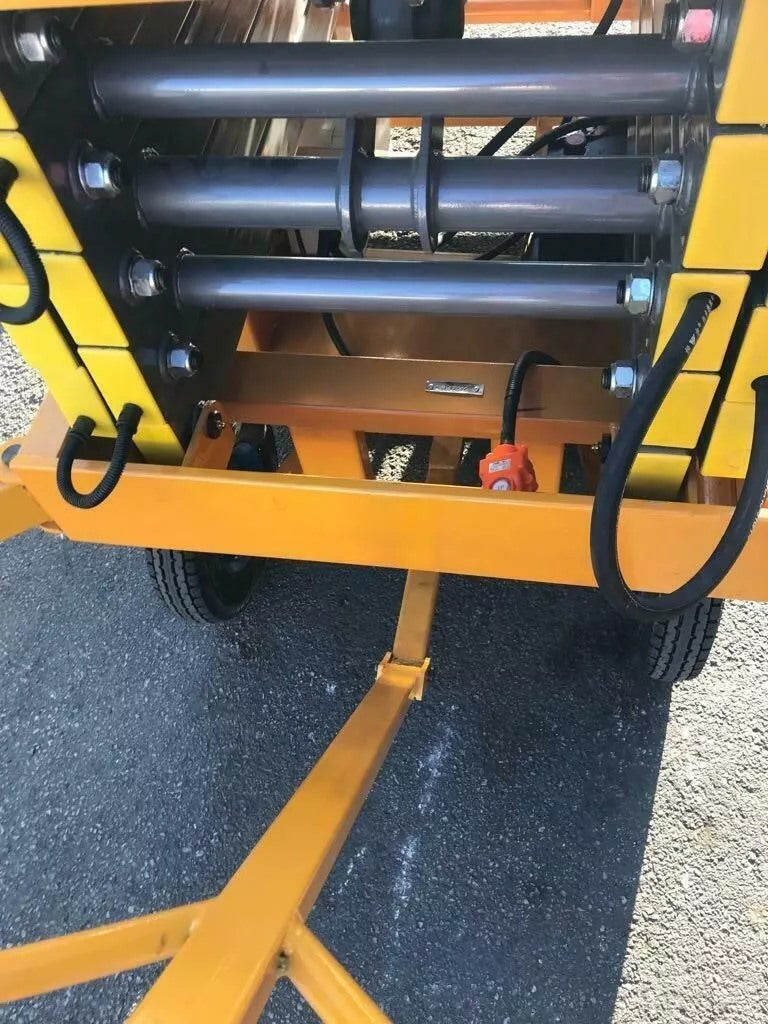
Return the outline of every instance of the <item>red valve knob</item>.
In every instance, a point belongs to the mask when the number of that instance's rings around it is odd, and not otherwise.
[[[538,486],[533,465],[529,459],[527,446],[501,442],[488,456],[480,462],[479,473],[483,488],[498,491],[517,491],[534,492],[538,490]]]

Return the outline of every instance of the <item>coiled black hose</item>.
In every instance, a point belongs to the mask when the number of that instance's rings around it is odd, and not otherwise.
[[[72,479],[73,463],[95,428],[95,421],[87,416],[79,416],[67,433],[59,455],[56,478],[59,492],[67,503],[79,509],[92,509],[103,503],[117,486],[126,464],[132,439],[135,434],[142,415],[142,408],[128,402],[123,408],[117,421],[117,437],[108,467],[102,479],[91,492],[84,494],[75,489]]]
[[[700,293],[691,298],[670,340],[648,376],[622,422],[603,469],[594,502],[590,536],[592,565],[601,593],[617,612],[640,622],[656,622],[680,616],[711,594],[719,585],[740,556],[758,519],[768,488],[768,376],[758,377],[753,384],[756,394],[755,423],[751,454],[743,488],[726,531],[708,560],[692,579],[671,594],[639,595],[630,591],[620,569],[618,555],[618,524],[621,501],[632,466],[649,428],[678,375],[699,339],[710,315],[719,304],[718,297],[710,293]]]
[[[22,325],[34,322],[45,312],[49,301],[49,284],[45,269],[28,233],[7,203],[4,195],[0,201],[0,231],[25,276],[30,291],[24,303],[17,307],[0,304],[0,322],[12,325]],[[0,169],[6,178],[16,179],[16,169],[6,161],[1,161],[6,166]]]

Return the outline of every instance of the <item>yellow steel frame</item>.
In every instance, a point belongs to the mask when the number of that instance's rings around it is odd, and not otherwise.
[[[588,549],[592,498],[557,493],[513,494],[453,486],[438,475],[429,484],[398,484],[366,479],[306,476],[287,473],[258,475],[217,468],[210,450],[201,459],[197,446],[192,447],[183,467],[129,464],[115,492],[100,507],[82,512],[65,503],[58,493],[54,469],[67,425],[51,400],[46,401],[12,468],[41,510],[70,538],[78,541],[340,563],[589,586],[595,585]],[[689,579],[715,546],[733,510],[726,506],[627,500],[622,511],[619,539],[621,558],[628,581],[637,590],[665,593]],[[768,510],[761,517],[743,555],[717,592],[724,597],[768,601]],[[85,460],[76,464],[74,477],[77,487],[90,490],[105,471],[105,463]],[[554,479],[560,453],[557,446],[542,446],[548,474]],[[253,521],[269,523],[269,530],[253,531]],[[220,509],[227,509],[227,530],[221,528]],[[223,449],[231,450],[232,434]]]

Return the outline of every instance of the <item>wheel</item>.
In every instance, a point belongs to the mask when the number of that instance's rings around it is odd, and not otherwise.
[[[721,616],[723,604],[722,600],[707,599],[683,615],[668,621],[655,623],[652,627],[648,653],[651,678],[660,682],[673,683],[693,679],[698,676],[706,664],[716,637]]]
[[[244,556],[229,556],[157,549],[149,549],[146,553],[147,565],[158,593],[168,608],[183,619],[199,623],[215,623],[231,619],[240,613],[249,601],[255,581],[263,566],[263,560]]]
[[[256,581],[264,568],[264,559],[246,556],[212,554],[150,548],[146,553],[146,562],[156,590],[167,607],[181,618],[198,623],[214,623],[230,620],[239,614],[248,604]],[[230,468],[242,471],[274,472],[278,465],[278,456],[273,430],[267,426],[246,424],[242,426],[230,462]]]

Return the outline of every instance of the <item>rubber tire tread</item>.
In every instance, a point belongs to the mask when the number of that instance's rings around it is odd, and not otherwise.
[[[697,677],[706,665],[717,635],[723,604],[722,600],[706,599],[676,618],[652,624],[648,652],[651,678],[660,682],[673,683],[691,680]]]
[[[176,615],[188,621],[205,624],[217,623],[234,616],[246,604],[247,600],[226,614],[212,608],[206,595],[206,588],[200,573],[199,555],[188,552],[160,549],[146,549],[146,562],[156,590],[162,600]]]

